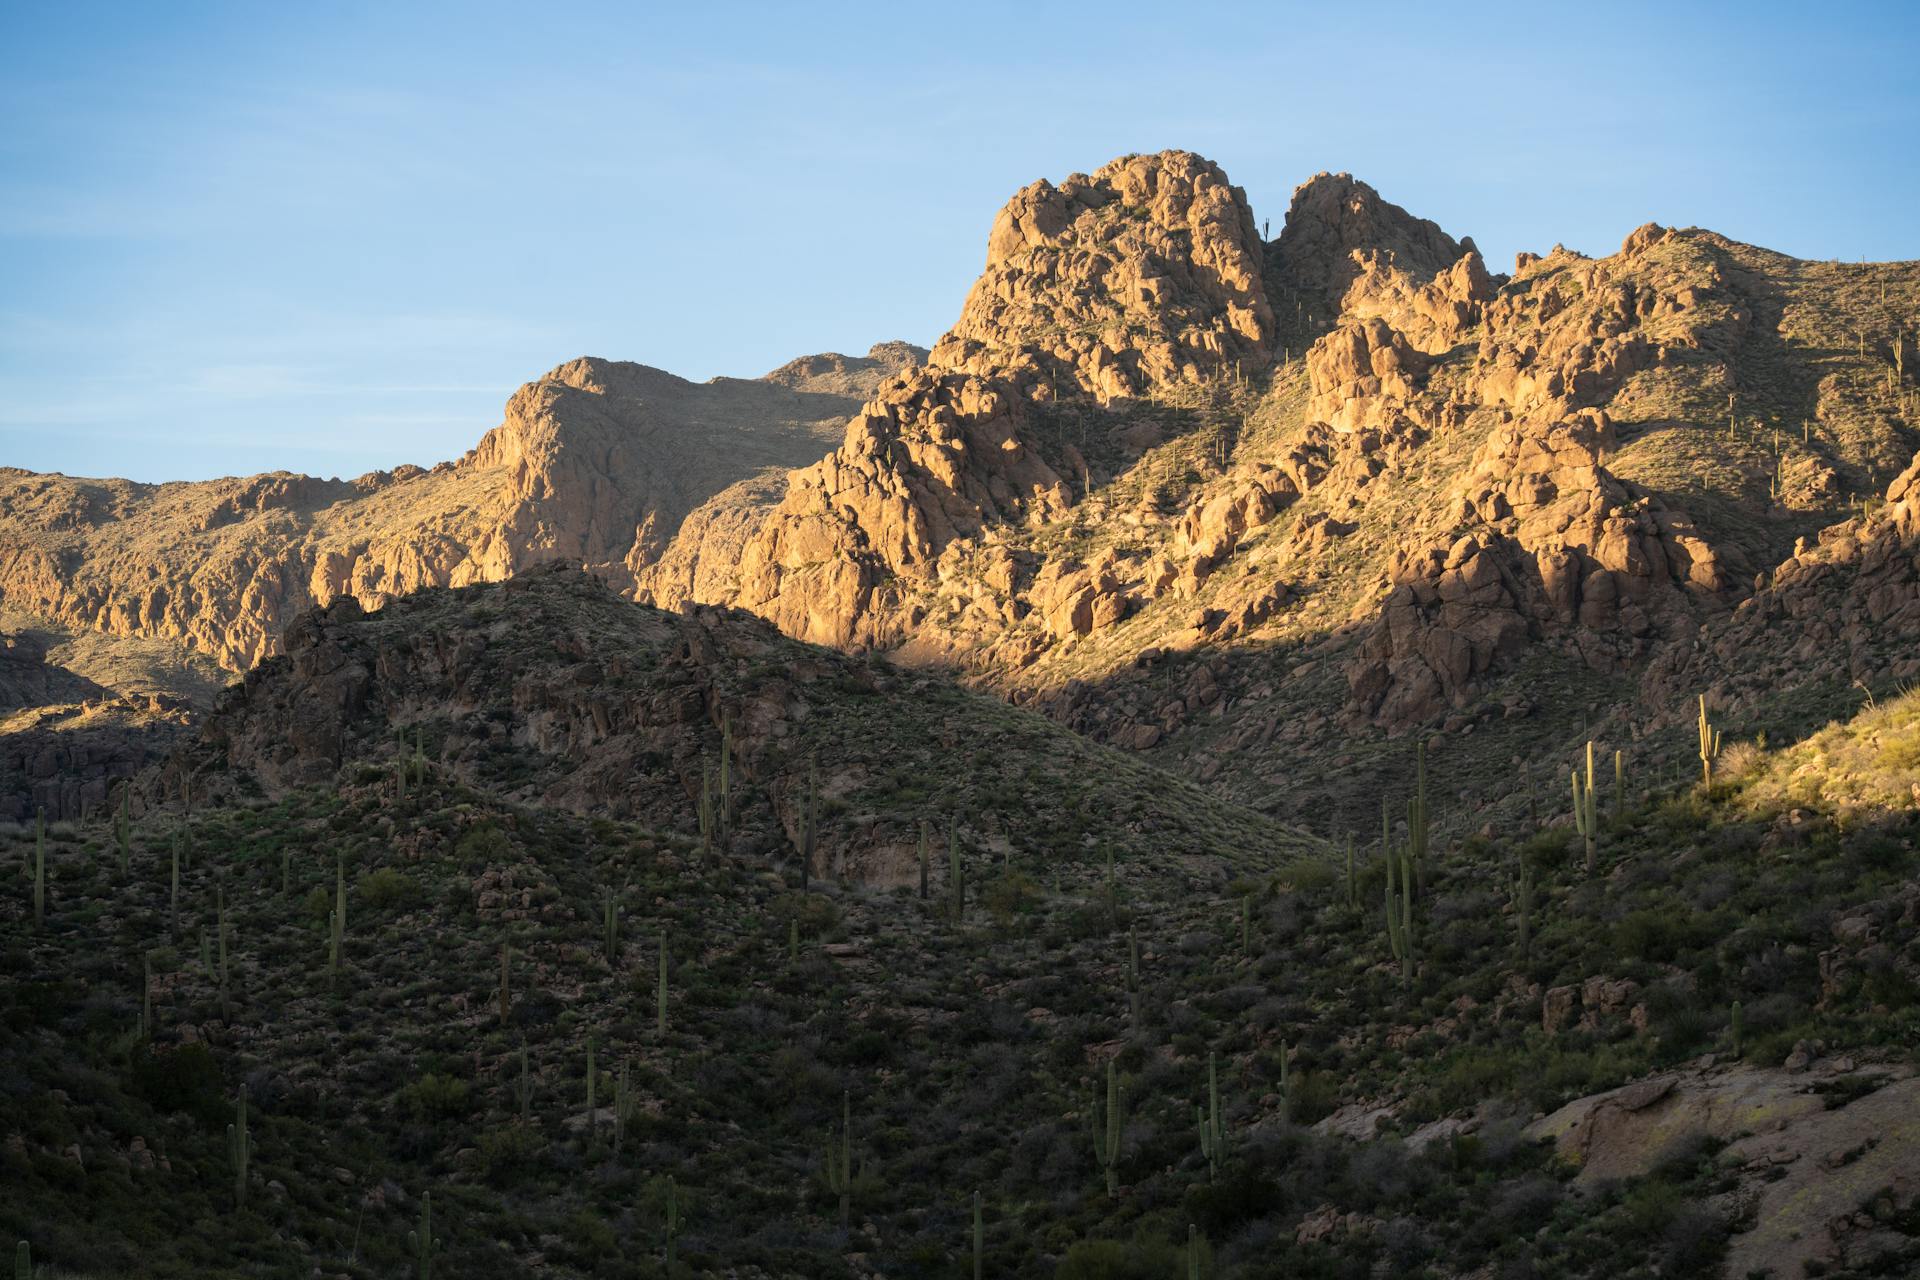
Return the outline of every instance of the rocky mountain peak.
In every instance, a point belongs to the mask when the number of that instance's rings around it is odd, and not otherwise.
[[[1117,158],[1091,175],[1074,174],[1058,185],[1043,179],[1024,188],[998,213],[989,236],[987,261],[954,326],[936,345],[929,360],[936,366],[970,373],[1010,376],[1023,385],[1088,393],[1105,402],[1144,395],[1158,388],[1198,382],[1216,371],[1267,363],[1272,345],[1272,314],[1262,277],[1260,242],[1246,197],[1214,163],[1188,151]]]

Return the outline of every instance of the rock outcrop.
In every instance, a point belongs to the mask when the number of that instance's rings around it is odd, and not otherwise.
[[[1712,593],[1726,585],[1717,557],[1685,515],[1631,490],[1604,468],[1605,457],[1614,448],[1612,425],[1604,413],[1588,410],[1552,425],[1517,422],[1493,432],[1450,496],[1453,535],[1403,558],[1395,573],[1396,584],[1348,675],[1357,707],[1387,726],[1411,726],[1470,696],[1478,679],[1540,634],[1569,635],[1577,659],[1606,672],[1646,655],[1656,637],[1692,620],[1684,605],[1686,592]]]
[[[840,646],[886,642],[900,638],[872,608],[874,593],[893,577],[928,578],[948,543],[990,525],[1042,520],[1063,511],[1073,499],[1065,480],[1021,437],[1026,402],[1002,382],[920,368],[889,386],[854,418],[838,451],[790,477],[785,497],[741,553],[735,602],[801,639]]]
[[[1914,1118],[1920,1081],[1884,1071],[1856,1070],[1851,1062],[1817,1061],[1797,1064],[1798,1070],[1702,1067],[1662,1075],[1570,1103],[1529,1127],[1528,1136],[1552,1139],[1560,1155],[1578,1167],[1576,1184],[1591,1185],[1649,1174],[1665,1160],[1706,1139],[1728,1143],[1718,1159],[1738,1177],[1739,1189],[1723,1194],[1721,1209],[1747,1225],[1733,1235],[1724,1274],[1820,1275],[1840,1266],[1865,1270],[1908,1247],[1906,1236],[1878,1231],[1862,1207],[1885,1197],[1886,1218],[1908,1210],[1920,1194],[1920,1131]],[[1833,1103],[1848,1092],[1860,1095],[1838,1107]]]
[[[1469,254],[1478,259],[1471,240],[1455,241],[1436,225],[1384,200],[1375,189],[1345,173],[1321,173],[1295,189],[1280,236],[1273,242],[1272,253],[1279,275],[1322,317],[1346,311],[1350,287],[1374,270],[1392,270],[1428,279],[1447,271]]]

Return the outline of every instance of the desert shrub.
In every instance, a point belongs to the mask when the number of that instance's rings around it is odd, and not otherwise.
[[[455,846],[456,856],[469,865],[503,861],[512,853],[511,839],[498,827],[489,821],[477,824],[461,836]]]
[[[381,868],[361,876],[357,883],[357,894],[371,907],[382,910],[406,905],[414,900],[418,891],[415,883],[403,873],[391,868]]]
[[[1056,1268],[1055,1280],[1158,1280],[1185,1272],[1184,1247],[1162,1240],[1137,1238],[1127,1242],[1103,1241],[1083,1241],[1069,1248]]]
[[[218,1065],[205,1045],[197,1042],[170,1048],[154,1046],[136,1053],[131,1064],[131,1084],[133,1092],[158,1109],[169,1112],[185,1112],[212,1123],[225,1114],[226,1107]]]
[[[1345,871],[1338,871],[1328,862],[1317,859],[1302,859],[1281,870],[1275,877],[1277,885],[1298,893],[1310,893],[1330,888]]]
[[[404,1113],[415,1120],[435,1122],[464,1115],[469,1106],[469,1090],[465,1081],[456,1078],[430,1073],[401,1089],[396,1096],[396,1102]]]
[[[483,1176],[497,1183],[506,1182],[531,1165],[541,1149],[541,1139],[535,1130],[525,1125],[513,1124],[483,1131],[479,1136],[476,1144]]]
[[[1016,916],[1026,913],[1042,898],[1039,887],[1028,875],[1016,869],[1008,871],[988,882],[984,896],[985,907],[998,925],[1004,927],[1010,925]]]

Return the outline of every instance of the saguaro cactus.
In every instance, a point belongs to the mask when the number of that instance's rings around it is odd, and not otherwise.
[[[1412,911],[1413,889],[1411,860],[1405,849],[1394,850],[1390,845],[1387,860],[1387,879],[1385,889],[1385,912],[1391,953],[1401,967],[1403,983],[1411,983],[1416,963],[1415,940]]]
[[[949,826],[949,840],[948,844],[950,913],[952,923],[957,926],[963,922],[965,907],[965,877],[957,837],[957,823]]]
[[[1121,1108],[1121,1094],[1115,1061],[1109,1059],[1106,1069],[1106,1101],[1104,1117],[1101,1110],[1099,1087],[1095,1085],[1090,1121],[1097,1165],[1104,1170],[1106,1188],[1109,1196],[1118,1195],[1118,1165],[1123,1127]]]
[[[31,1250],[28,1242],[23,1240],[17,1243],[15,1259],[15,1280],[32,1280],[32,1273]]]
[[[703,761],[701,783],[698,805],[698,822],[703,860],[712,855],[716,820],[714,797],[714,782],[711,766]]]
[[[1215,1054],[1210,1050],[1208,1060],[1208,1101],[1204,1109],[1196,1105],[1195,1112],[1201,1150],[1208,1163],[1210,1179],[1217,1177],[1225,1152],[1225,1132],[1220,1113],[1220,1101]]]
[[[923,817],[919,824],[918,856],[919,868],[919,897],[922,902],[927,901],[929,894],[929,883],[930,841],[927,821]]]
[[[843,1230],[847,1228],[850,1218],[850,1194],[852,1177],[850,1123],[850,1092],[843,1089],[843,1104],[841,1125],[837,1144],[830,1135],[824,1157],[824,1176],[829,1192],[838,1197],[840,1226]]]
[[[248,1171],[252,1145],[248,1127],[247,1106],[247,1088],[243,1082],[237,1096],[235,1121],[226,1127],[228,1152],[235,1179],[235,1203],[236,1209],[244,1205],[248,1183]]]
[[[1517,919],[1519,957],[1523,963],[1530,958],[1530,947],[1532,932],[1532,915],[1535,885],[1531,864],[1523,856],[1519,860],[1518,869],[1510,879],[1510,893]]]
[[[981,1193],[977,1190],[973,1193],[972,1204],[972,1230],[973,1280],[982,1280],[983,1270],[984,1236]]]
[[[1711,786],[1713,762],[1721,750],[1721,731],[1712,725],[1707,712],[1706,697],[1704,693],[1699,696],[1699,706],[1697,724],[1698,756],[1701,761],[1703,786]]]
[[[409,1233],[408,1241],[409,1249],[415,1256],[419,1280],[431,1280],[433,1257],[440,1250],[441,1242],[432,1235],[431,1201],[430,1192],[422,1192],[421,1215],[418,1230]]]
[[[610,886],[606,892],[603,907],[603,947],[606,960],[610,968],[618,964],[620,909],[616,892]]]
[[[1413,874],[1406,882],[1415,893],[1424,893],[1428,876],[1428,856],[1430,848],[1430,820],[1427,785],[1426,743],[1423,738],[1416,742],[1416,789],[1408,804],[1408,857]]]
[[[1577,769],[1571,773],[1573,808],[1577,831],[1585,840],[1585,865],[1587,875],[1592,876],[1597,872],[1597,848],[1598,814],[1594,784],[1594,746],[1590,740],[1586,747],[1586,774],[1584,785]]]

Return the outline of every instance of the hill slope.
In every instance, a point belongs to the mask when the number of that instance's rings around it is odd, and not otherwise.
[[[440,1268],[461,1276],[670,1274],[763,1276],[971,1275],[975,1209],[985,1272],[1062,1277],[1178,1273],[1191,1240],[1205,1275],[1654,1277],[1804,1257],[1837,1274],[1896,1274],[1916,1261],[1911,1059],[1920,976],[1920,887],[1913,870],[1920,702],[1905,697],[1779,752],[1731,743],[1709,788],[1627,779],[1606,799],[1592,866],[1569,827],[1501,821],[1497,835],[1436,843],[1416,867],[1404,962],[1380,924],[1392,895],[1378,849],[1299,860],[1316,846],[1027,715],[883,665],[801,647],[738,615],[673,616],[624,603],[576,571],[545,571],[502,584],[418,593],[369,616],[344,601],[304,620],[171,761],[135,786],[127,854],[105,823],[52,832],[39,920],[25,882],[0,898],[2,1229],[31,1242],[36,1261],[91,1275],[396,1274],[430,1201]],[[687,789],[720,751],[724,724],[738,755],[731,837],[703,852]],[[885,870],[878,850],[919,814],[935,817],[933,872],[842,882],[832,868]],[[818,759],[820,862],[803,882],[790,835],[798,764]],[[965,905],[956,917],[939,837],[957,829]],[[250,1133],[244,1165],[223,1136],[229,1122]],[[20,831],[5,856],[27,862],[33,839]],[[328,921],[344,910],[336,967]]]

